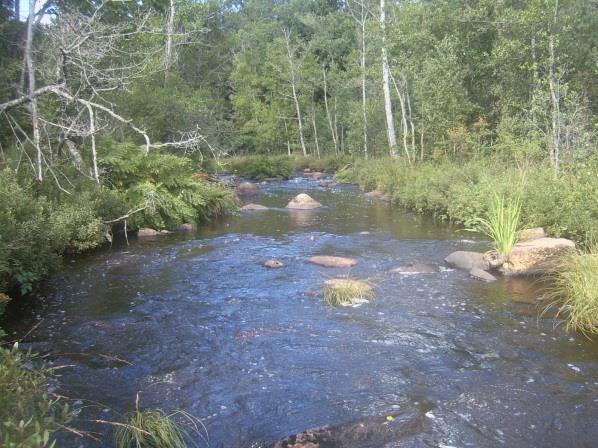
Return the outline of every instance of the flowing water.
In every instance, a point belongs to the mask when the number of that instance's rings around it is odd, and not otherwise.
[[[83,411],[83,418],[117,419],[117,413],[133,409],[138,391],[142,407],[181,408],[200,418],[208,430],[209,444],[200,440],[200,446],[229,448],[267,446],[281,437],[328,424],[349,431],[374,422],[374,436],[366,447],[585,447],[598,446],[598,346],[583,337],[564,333],[549,316],[540,317],[534,301],[541,292],[533,280],[504,280],[489,285],[469,278],[467,273],[441,268],[438,273],[407,276],[389,272],[398,266],[421,262],[443,266],[443,258],[454,250],[486,250],[488,244],[469,234],[407,211],[367,200],[355,187],[320,188],[316,182],[299,179],[264,186],[265,195],[253,200],[273,208],[268,211],[236,214],[191,234],[178,234],[142,239],[70,261],[46,286],[47,300],[32,310],[13,310],[2,325],[18,338],[35,325],[24,344],[61,367],[57,389],[62,395],[102,404]],[[359,307],[327,308],[320,294],[325,279],[345,274],[372,282],[377,298]],[[316,254],[356,257],[359,264],[350,270],[314,266],[305,260]],[[303,190],[326,206],[314,211],[290,212],[283,208],[288,200]],[[108,426],[98,427],[106,441],[98,444],[89,439],[67,439],[60,446],[110,446]],[[388,415],[412,421],[405,431],[388,438]],[[269,270],[260,264],[271,257],[285,262],[285,268]]]

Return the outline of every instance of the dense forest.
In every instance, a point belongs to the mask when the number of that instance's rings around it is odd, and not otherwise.
[[[255,178],[291,175],[293,169],[311,166],[339,173],[337,178],[389,193],[395,203],[471,227],[490,207],[496,192],[518,197],[522,226],[544,226],[551,235],[572,237],[597,260],[595,226],[598,219],[598,3],[592,0],[122,0],[7,0],[0,7],[0,311],[9,298],[29,293],[59,264],[63,255],[87,251],[144,226],[160,230],[210,220],[236,207],[234,191],[211,175],[236,169]],[[598,332],[595,309],[582,330]],[[1,354],[18,366],[22,355],[15,351]],[[598,289],[595,272],[586,272],[588,280]],[[40,436],[36,446],[47,446]]]

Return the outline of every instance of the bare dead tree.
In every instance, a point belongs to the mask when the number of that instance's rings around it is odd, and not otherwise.
[[[42,181],[45,170],[58,182],[58,178],[52,165],[54,154],[51,149],[54,133],[60,149],[65,147],[78,170],[82,171],[83,159],[74,142],[78,139],[89,139],[91,148],[91,176],[99,182],[97,158],[96,135],[111,124],[125,126],[143,138],[146,155],[152,148],[171,146],[195,151],[202,146],[207,146],[214,155],[216,151],[197,128],[183,134],[179,140],[162,143],[152,142],[148,132],[121,114],[110,100],[110,94],[128,89],[133,82],[158,70],[162,70],[165,65],[157,62],[166,57],[171,58],[173,54],[157,46],[138,45],[132,49],[131,41],[138,37],[163,36],[163,29],[150,27],[150,13],[119,22],[104,20],[103,3],[88,14],[64,11],[57,15],[50,25],[38,25],[40,14],[44,14],[44,8],[36,13],[35,0],[31,0],[25,38],[23,80],[27,79],[27,88],[17,88],[13,99],[0,104],[0,112],[6,115],[12,124],[11,113],[26,110],[31,120],[31,135],[12,126],[14,137],[22,151],[26,152],[25,141],[34,148],[35,153],[33,169],[37,180]],[[40,112],[39,102],[47,99],[58,105],[59,116],[43,116]],[[173,29],[169,26],[168,40],[172,51]],[[41,142],[40,127],[44,127],[45,143]],[[44,86],[37,86],[41,79]],[[47,160],[44,151],[48,154]]]

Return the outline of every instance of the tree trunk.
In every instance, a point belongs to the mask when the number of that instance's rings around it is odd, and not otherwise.
[[[327,97],[327,86],[326,69],[323,64],[324,97],[325,107],[328,122],[330,127],[331,135],[334,145],[335,154],[339,155],[338,154],[338,141],[329,108]]]
[[[382,34],[382,60],[383,82],[383,88],[388,139],[389,149],[391,156],[395,155],[394,151],[396,146],[396,135],[394,126],[391,97],[390,92],[390,80],[388,59],[385,45],[386,41],[385,36],[385,0],[380,0],[380,22]]]
[[[556,175],[559,170],[560,156],[561,132],[560,90],[560,86],[557,73],[556,60],[555,35],[557,31],[557,27],[559,0],[555,0],[555,6],[553,24],[551,28],[549,40],[550,59],[549,66],[549,84],[552,102],[552,142],[551,159]]]
[[[294,58],[294,53],[291,48],[290,35],[288,31],[284,30],[283,32],[287,48],[287,53],[289,61],[290,71],[290,82],[292,90],[292,95],[294,102],[297,116],[300,142],[302,150],[304,156],[307,156],[307,152],[305,143],[301,113],[301,109],[296,90],[296,80]]]
[[[172,65],[173,57],[173,38],[174,30],[175,8],[174,0],[169,0],[169,9],[168,18],[166,26],[166,30],[167,38],[165,52],[165,77],[168,76],[168,72],[169,72]]]
[[[314,140],[316,151],[316,153],[319,160],[321,157],[317,131],[317,127],[315,113],[315,108],[312,115],[312,122],[314,133]]]
[[[99,177],[97,161],[96,143],[95,136],[96,129],[95,128],[95,118],[93,109],[88,103],[87,107],[89,114],[89,130],[91,137],[92,164],[93,174],[95,180],[99,185]]]
[[[36,89],[35,73],[33,64],[32,51],[32,43],[34,35],[33,27],[35,16],[35,0],[29,0],[29,14],[27,24],[27,33],[25,47],[25,58],[28,76],[28,94],[31,98],[29,106],[30,107],[32,130],[32,139],[36,155],[35,166],[36,178],[40,183],[43,179],[42,166],[42,156],[40,144],[40,139],[37,96],[34,93]]]
[[[362,0],[361,7],[361,79],[362,101],[362,112],[363,134],[364,157],[367,161],[368,158],[368,135],[367,131],[366,94],[366,52],[365,29],[366,18],[365,11],[365,6]]]

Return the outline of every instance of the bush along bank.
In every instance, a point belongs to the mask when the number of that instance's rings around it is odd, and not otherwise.
[[[449,161],[411,165],[401,160],[384,159],[358,162],[336,174],[339,180],[357,182],[364,191],[377,190],[391,198],[392,202],[413,210],[430,213],[440,219],[460,224],[466,227],[483,231],[494,239],[499,253],[513,246],[515,229],[544,227],[551,236],[571,238],[579,244],[581,251],[572,251],[560,261],[556,274],[555,289],[547,294],[559,310],[559,315],[566,319],[568,329],[596,335],[598,329],[598,271],[588,267],[594,265],[597,251],[594,244],[594,229],[598,219],[598,166],[594,165],[562,172],[557,177],[551,168],[542,164],[516,167],[499,160],[470,161],[463,163]],[[496,214],[499,208],[517,220],[516,226],[507,216]],[[487,222],[494,217],[495,223]]]
[[[78,181],[61,187],[51,178],[39,185],[29,174],[17,173],[10,166],[0,169],[0,279],[0,293],[5,295],[25,294],[31,292],[39,282],[60,264],[62,255],[85,252],[112,240],[112,230],[121,229],[126,225],[130,231],[144,227],[173,230],[182,223],[199,223],[213,218],[235,207],[232,190],[218,183],[205,181],[195,173],[191,160],[154,149],[146,156],[139,157],[141,149],[135,144],[106,141],[102,147],[102,156],[98,161],[102,175],[99,183],[80,176]]]

